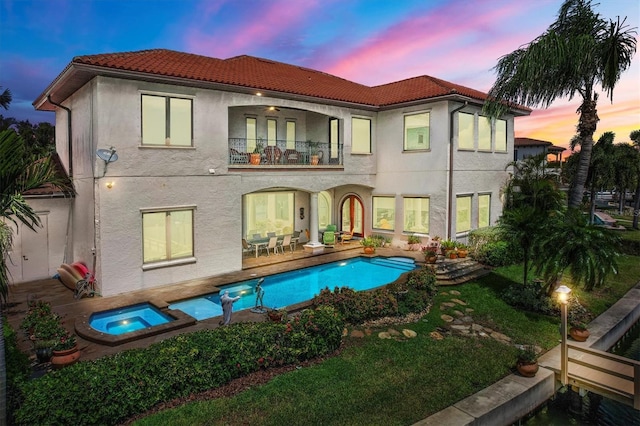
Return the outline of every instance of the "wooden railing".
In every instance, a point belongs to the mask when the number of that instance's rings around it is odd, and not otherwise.
[[[640,410],[640,362],[610,353],[568,343],[569,357],[568,379],[570,384],[586,389],[595,393],[631,406],[636,410]]]

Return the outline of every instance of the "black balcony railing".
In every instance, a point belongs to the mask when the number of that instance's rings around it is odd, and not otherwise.
[[[332,145],[327,142],[297,141],[293,142],[284,140],[271,141],[268,145],[266,140],[250,140],[243,138],[229,138],[229,165],[281,165],[285,166],[290,165],[308,166],[325,165],[342,165],[342,145]],[[253,155],[255,145],[262,147],[258,155]]]

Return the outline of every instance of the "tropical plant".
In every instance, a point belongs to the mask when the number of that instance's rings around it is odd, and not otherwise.
[[[565,270],[569,271],[573,280],[584,284],[585,290],[590,291],[602,285],[607,275],[617,272],[617,264],[619,237],[609,230],[589,224],[587,218],[579,210],[570,210],[551,219],[546,232],[540,234],[538,244],[540,256],[535,258],[536,272],[542,275],[547,285],[547,295],[551,294],[555,287],[555,283]]]
[[[580,206],[589,168],[593,144],[593,137],[598,123],[597,108],[598,94],[595,89],[598,84],[613,101],[613,91],[622,73],[628,69],[636,49],[635,29],[631,29],[625,24],[626,20],[608,21],[593,11],[591,0],[566,0],[561,6],[558,17],[544,33],[525,46],[500,58],[495,68],[497,75],[496,81],[490,90],[484,111],[494,117],[501,116],[511,105],[518,104],[527,106],[548,108],[556,99],[567,97],[571,100],[575,95],[583,98],[577,111],[580,115],[577,126],[578,141],[581,148],[579,167],[569,193],[569,208],[576,208]]]
[[[447,239],[448,240],[443,240],[441,243],[441,247],[446,253],[446,251],[455,250],[457,246],[458,243],[457,242],[453,240]]]
[[[634,199],[634,209],[632,227],[637,230],[639,227],[638,223],[638,219],[640,215],[640,171],[637,177],[637,181]],[[629,136],[630,140],[632,141],[635,148],[640,152],[640,129],[631,132]]]
[[[534,346],[530,345],[526,345],[519,348],[517,356],[518,362],[523,363],[533,363],[537,362],[538,356]]]
[[[636,150],[633,145],[626,143],[619,143],[614,146],[613,155],[613,159],[615,166],[613,178],[619,197],[619,214],[623,214],[626,201],[626,196],[627,190],[636,187],[636,181],[640,175],[640,151]]]
[[[421,242],[421,238],[413,234],[410,235],[408,235],[407,240],[408,244],[420,244]]]
[[[373,237],[369,236],[360,240],[360,244],[364,247],[369,248],[374,248],[376,247],[378,243],[377,242]]]
[[[258,138],[258,139],[256,142],[256,144],[253,151],[253,154],[260,154],[263,152],[264,148],[264,143],[262,138]]]

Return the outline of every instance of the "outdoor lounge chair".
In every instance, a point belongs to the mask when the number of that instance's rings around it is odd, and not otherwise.
[[[272,236],[274,237],[270,237],[269,242],[266,246],[263,247],[266,251],[268,257],[270,254],[270,249],[275,254],[277,254],[277,245],[278,241],[276,236]]]
[[[340,242],[343,244],[348,243],[353,239],[353,235],[352,232],[343,232],[340,238]]]
[[[268,164],[279,164],[282,156],[282,151],[276,146],[267,146],[264,150]]]
[[[323,235],[323,244],[327,247],[335,247],[336,240],[336,236],[334,231],[325,231]]]
[[[284,236],[283,240],[278,241],[277,248],[279,248],[282,253],[283,255],[285,247],[289,247],[291,252],[293,252],[292,244],[292,236],[289,234]]]

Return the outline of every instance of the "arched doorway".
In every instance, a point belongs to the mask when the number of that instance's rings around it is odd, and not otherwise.
[[[352,232],[354,236],[364,237],[364,208],[361,199],[357,196],[352,194],[345,197],[342,202],[340,210],[341,211],[340,230],[344,232]]]

